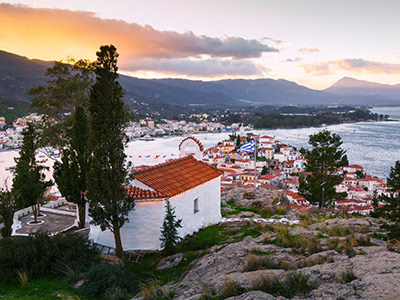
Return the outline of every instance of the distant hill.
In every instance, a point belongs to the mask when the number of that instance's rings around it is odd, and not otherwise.
[[[377,86],[362,85],[354,88],[356,80],[347,78],[343,79],[325,91],[314,90],[286,80],[260,79],[253,80],[239,79],[213,81],[209,82],[179,79],[142,79],[120,75],[120,82],[126,92],[125,97],[128,104],[132,105],[134,101],[150,103],[159,106],[167,106],[174,110],[180,107],[213,106],[231,107],[236,106],[285,106],[289,105],[302,106],[323,106],[336,104],[343,105],[367,105],[400,104],[400,97],[396,97],[400,86],[387,86],[376,84]],[[53,62],[33,60],[0,50],[0,98],[29,102],[30,99],[25,92],[32,87],[47,84],[48,79],[45,75],[46,69],[52,66]]]
[[[344,77],[327,89],[323,91],[338,95],[357,96],[363,96],[371,98],[381,99],[381,101],[395,102],[399,104],[400,102],[400,84],[392,85],[381,84],[373,82],[366,81],[354,79],[355,78]]]

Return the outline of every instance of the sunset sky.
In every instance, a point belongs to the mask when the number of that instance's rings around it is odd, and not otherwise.
[[[21,1],[0,1],[0,49],[30,58],[46,60],[60,60],[69,57],[95,59],[95,53],[102,44],[114,44],[120,53],[119,68],[122,73],[142,77],[176,77],[193,79],[212,80],[224,78],[282,78],[316,89],[325,89],[344,76],[387,84],[400,83],[400,39],[398,32],[400,25],[400,1],[394,0],[300,0],[203,0],[199,1],[183,0],[150,0],[146,1],[128,0],[98,1],[88,0],[25,0]]]

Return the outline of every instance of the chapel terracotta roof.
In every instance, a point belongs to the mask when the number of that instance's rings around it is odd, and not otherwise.
[[[187,157],[170,160],[168,162],[151,167],[143,170],[135,171],[132,173],[132,177],[152,188],[157,192],[164,197],[171,197],[191,189],[197,186],[207,182],[222,175],[223,172],[212,166],[197,160],[191,156],[185,156]]]
[[[130,186],[127,189],[127,196],[132,198],[135,199],[151,199],[164,198],[164,196],[160,193],[156,191],[145,190],[138,187]]]

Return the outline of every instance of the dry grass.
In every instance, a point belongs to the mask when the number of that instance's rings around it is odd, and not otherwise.
[[[258,270],[271,269],[276,269],[280,268],[278,266],[269,255],[262,256],[252,255],[252,254],[247,256],[246,262],[243,269],[243,272],[249,272]]]
[[[271,291],[274,287],[274,286],[279,284],[279,281],[275,274],[272,271],[271,273],[267,273],[261,274],[253,281],[252,290]]]
[[[29,277],[27,271],[19,270],[17,270],[17,272],[18,280],[23,288],[27,287],[27,286],[29,283]]]
[[[151,279],[153,280],[150,280],[146,283],[140,285],[140,293],[144,299],[145,300],[152,300],[160,298],[163,299],[168,299],[168,296],[165,290],[161,287],[160,282],[160,281],[156,279]]]

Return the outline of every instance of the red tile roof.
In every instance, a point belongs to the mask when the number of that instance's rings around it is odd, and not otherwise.
[[[186,157],[169,161],[143,170],[135,171],[132,173],[132,177],[152,188],[158,193],[164,197],[170,197],[184,192],[209,181],[222,175],[223,172],[212,166],[197,160],[191,156],[186,156]]]
[[[164,196],[160,193],[156,191],[145,190],[137,187],[129,186],[127,189],[127,196],[132,198],[135,199],[149,199],[164,198]]]

